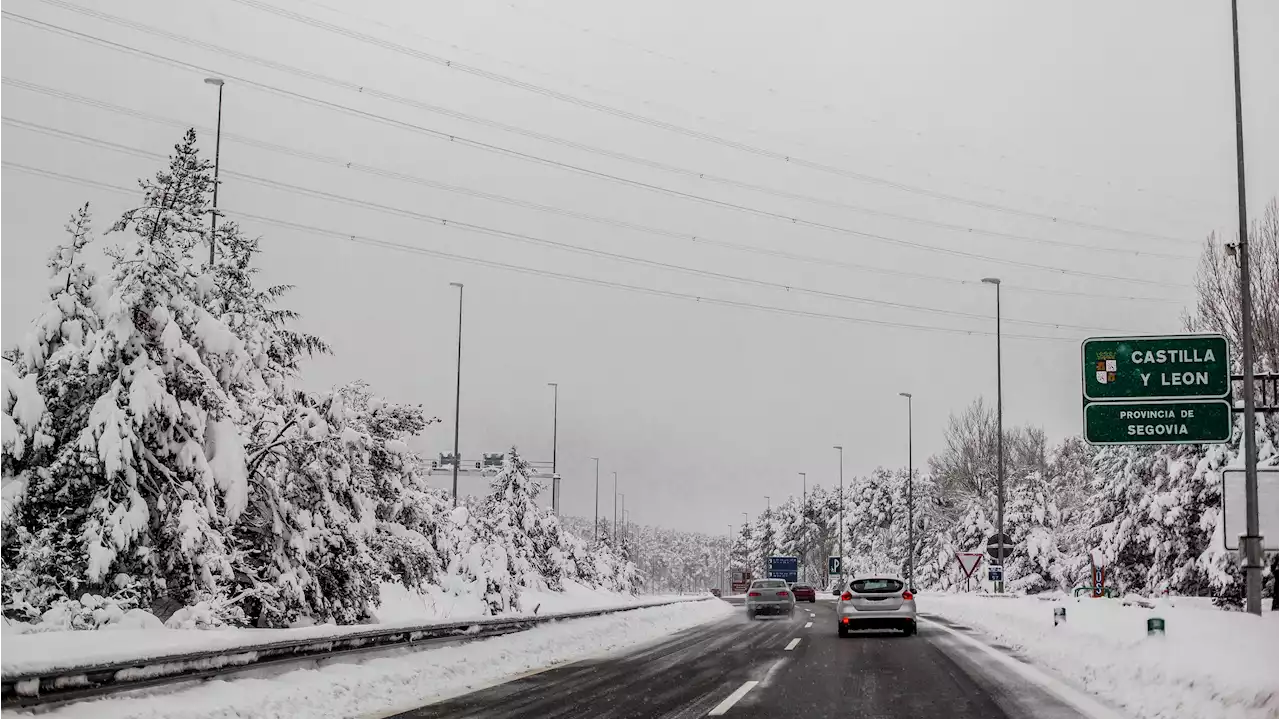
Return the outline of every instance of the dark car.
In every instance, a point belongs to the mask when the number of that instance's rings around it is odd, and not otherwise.
[[[710,591],[711,595],[717,597],[721,597],[722,593],[719,588],[711,588]]]
[[[814,587],[808,585],[798,584],[792,585],[792,591],[797,602],[806,601],[812,603],[816,603],[816,591]]]

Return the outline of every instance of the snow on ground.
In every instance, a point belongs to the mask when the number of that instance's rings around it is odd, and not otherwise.
[[[1140,719],[1181,719],[1192,716],[1231,719],[1275,718],[1280,707],[1280,658],[1280,616],[1271,611],[1261,616],[1204,608],[1195,602],[1157,600],[1155,610],[1121,606],[1120,601],[1088,598],[1041,601],[1034,597],[986,598],[971,594],[923,594],[918,599],[919,610],[977,629],[1036,664],[1046,668]],[[1166,619],[1166,634],[1162,637],[1147,637],[1146,620],[1153,615]],[[1054,627],[1052,615],[1055,605],[1067,608],[1067,623]]]
[[[398,585],[387,584],[382,587],[381,605],[376,613],[379,623],[346,626],[320,625],[287,629],[208,629],[124,628],[87,631],[61,631],[18,634],[6,626],[3,635],[4,650],[0,660],[0,671],[6,676],[121,661],[133,661],[169,655],[215,650],[225,651],[267,642],[326,638],[374,629],[414,626],[436,622],[449,622],[485,619],[482,601],[411,593]],[[592,589],[569,581],[562,592],[526,592],[521,595],[522,612],[503,615],[539,614],[581,611],[631,605],[654,604],[681,598],[675,595],[637,596]]]
[[[614,652],[734,614],[734,608],[722,601],[689,602],[549,624],[516,634],[350,663],[333,664],[317,669],[300,669],[267,679],[249,678],[210,681],[174,693],[83,702],[41,714],[42,719],[229,719],[233,718],[294,719],[305,717],[354,717],[402,711],[505,681],[532,670]],[[31,715],[5,711],[5,719]]]

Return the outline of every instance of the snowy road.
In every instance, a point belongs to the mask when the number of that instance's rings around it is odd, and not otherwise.
[[[843,640],[837,637],[832,603],[801,604],[794,618],[750,622],[743,615],[698,627],[629,653],[562,666],[444,702],[396,715],[400,719],[457,717],[516,719],[589,717],[593,719],[726,717],[833,716],[924,719],[941,716],[956,719],[1079,719],[1088,715],[1010,668],[1007,663],[942,623],[922,622],[918,636],[908,637],[889,632],[862,632]]]

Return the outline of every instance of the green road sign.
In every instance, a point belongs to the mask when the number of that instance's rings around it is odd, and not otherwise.
[[[1222,335],[1176,335],[1172,336],[1146,336],[1119,338],[1089,338],[1082,343],[1083,393],[1086,401],[1135,400],[1168,400],[1228,397],[1231,390],[1229,357],[1227,341]]]
[[[1232,408],[1226,400],[1216,400],[1094,402],[1084,406],[1085,440],[1092,444],[1161,444],[1224,443],[1232,437]]]

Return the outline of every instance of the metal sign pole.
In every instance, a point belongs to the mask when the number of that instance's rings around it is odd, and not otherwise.
[[[1253,330],[1250,281],[1243,130],[1237,1],[1231,0],[1237,163],[1239,276],[1241,315],[1240,338],[1242,350],[1242,373],[1245,379],[1242,385],[1244,404],[1244,434],[1243,449],[1246,474],[1246,507],[1247,533],[1245,543],[1246,611],[1261,616],[1261,586],[1262,556],[1258,512],[1255,423]]]

